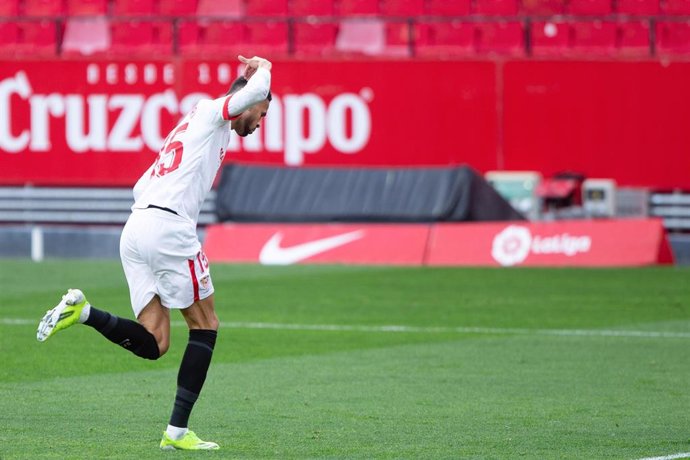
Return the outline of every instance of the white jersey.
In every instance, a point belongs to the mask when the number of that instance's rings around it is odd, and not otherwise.
[[[135,202],[131,209],[145,209],[151,205],[169,209],[196,225],[201,207],[223,160],[230,138],[230,130],[229,121],[235,118],[252,105],[266,99],[270,88],[270,71],[260,68],[249,80],[246,86],[232,95],[213,100],[201,100],[190,113],[184,117],[166,139],[157,159],[138,181],[133,189]]]

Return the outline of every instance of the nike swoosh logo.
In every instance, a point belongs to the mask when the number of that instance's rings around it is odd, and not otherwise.
[[[359,230],[347,233],[304,243],[285,248],[281,247],[280,244],[283,238],[283,234],[279,231],[269,239],[263,247],[259,255],[259,260],[261,264],[270,265],[290,265],[357,240],[362,238],[365,233],[363,230]]]

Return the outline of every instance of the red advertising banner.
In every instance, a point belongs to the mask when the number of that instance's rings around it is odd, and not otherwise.
[[[260,263],[270,265],[289,265],[301,263],[391,264],[400,265],[420,265],[423,260],[429,233],[429,225],[424,225],[330,224],[220,224],[207,227],[204,251],[211,262],[237,262]]]
[[[562,221],[547,223],[439,224],[432,227],[426,263],[430,265],[505,266],[633,266],[673,263],[672,254],[660,219],[635,219],[630,220],[582,221]]]
[[[308,165],[441,165],[467,163],[494,169],[497,144],[496,87],[493,62],[304,62],[290,61],[275,63],[272,84],[273,101],[261,128],[245,140],[233,135],[226,160],[299,166]],[[0,185],[22,184],[65,185],[132,185],[153,160],[170,128],[201,98],[222,96],[241,69],[234,63],[177,60],[173,62],[127,62],[93,61],[3,62],[0,66]]]
[[[545,178],[562,171],[578,171],[591,178],[613,178],[621,185],[644,186],[670,189],[677,188],[690,189],[690,130],[687,125],[690,114],[690,62],[553,62],[513,61],[505,64],[503,75],[504,88],[503,161],[501,167],[507,170],[538,170]]]
[[[685,125],[690,113],[690,63],[574,61],[357,61],[281,61],[274,64],[272,91],[275,98],[259,131],[244,139],[233,135],[225,160],[289,166],[440,166],[466,164],[481,172],[493,170],[536,170],[546,178],[560,171],[578,171],[589,177],[612,178],[621,186],[690,189],[690,132]],[[186,60],[154,61],[91,60],[0,61],[0,185],[132,186],[141,173],[151,164],[166,135],[183,114],[190,110],[200,98],[222,96],[241,70],[235,62]]]
[[[323,263],[458,266],[633,266],[673,263],[672,254],[661,221],[654,219],[582,221],[562,221],[550,223],[460,223],[427,225],[403,224],[221,224],[208,226],[204,249],[211,262],[243,262],[276,265],[289,265],[299,263]]]

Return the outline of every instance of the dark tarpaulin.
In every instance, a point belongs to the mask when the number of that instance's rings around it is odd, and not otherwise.
[[[408,222],[525,220],[481,176],[468,167],[448,168],[400,168],[396,169],[334,168],[292,168],[234,165],[224,166],[217,192],[216,208],[219,221],[256,222]]]

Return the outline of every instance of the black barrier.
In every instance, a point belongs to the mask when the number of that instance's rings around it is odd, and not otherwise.
[[[523,216],[512,208],[480,175],[468,167],[442,168],[367,169],[363,168],[286,168],[238,165],[227,165],[223,170],[217,192],[216,211],[219,221],[255,222],[423,222],[456,221],[499,221],[526,220]]]

